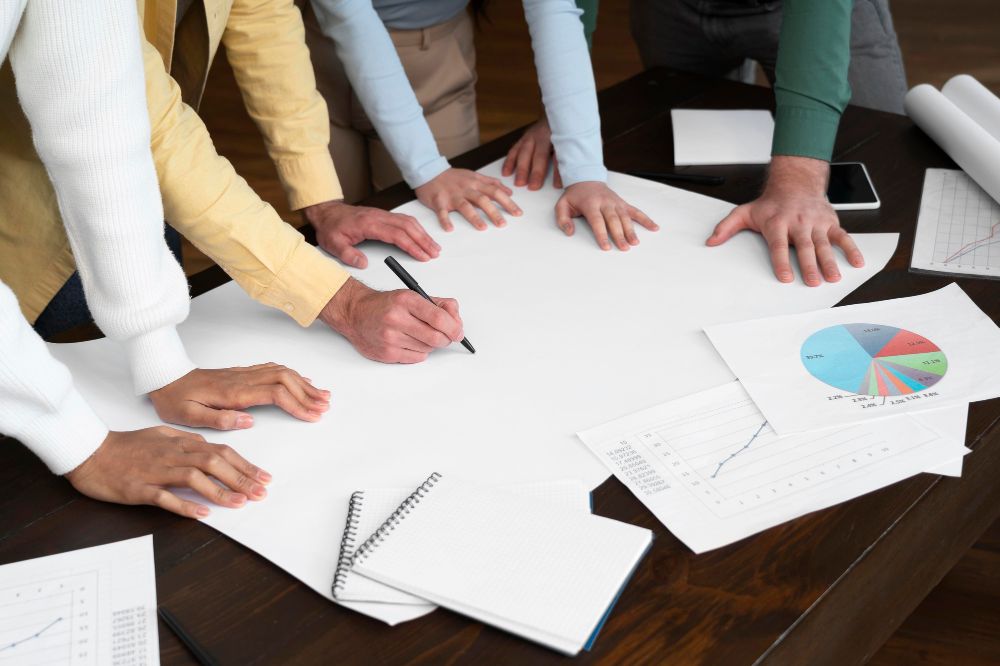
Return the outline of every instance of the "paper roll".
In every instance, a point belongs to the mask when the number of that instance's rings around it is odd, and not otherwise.
[[[1000,140],[970,115],[969,110],[1000,133],[1000,101],[984,88],[980,92],[976,86],[982,87],[969,76],[954,77],[947,85],[949,97],[927,84],[917,85],[906,94],[904,105],[907,115],[973,179],[994,199],[1000,202]],[[953,99],[957,100],[962,106],[957,105]],[[984,94],[993,100],[985,99]],[[977,85],[971,85],[966,79]]]
[[[1000,142],[1000,99],[990,91],[972,76],[963,74],[951,78],[942,88],[942,94],[950,100],[961,110]]]

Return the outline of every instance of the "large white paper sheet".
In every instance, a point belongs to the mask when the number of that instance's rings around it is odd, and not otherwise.
[[[707,327],[705,331],[777,433],[785,435],[992,398],[1000,395],[1000,330],[955,283],[921,296],[833,308],[804,314],[783,316]]]
[[[580,438],[671,532],[697,553],[721,547],[797,517],[854,498],[948,462],[969,452],[963,445],[965,428],[954,437],[942,436],[907,415],[858,425],[778,438],[739,382],[733,382],[645,410],[579,433]],[[965,406],[948,408],[962,415]]]
[[[76,666],[112,664],[119,666],[146,666],[159,663],[154,555],[152,535],[18,562],[0,567],[0,662],[25,666],[38,664]]]
[[[770,162],[774,127],[774,121],[769,110],[738,110],[672,109],[671,114],[674,148],[674,165],[766,164]]]
[[[440,258],[422,265],[393,252],[430,294],[459,298],[466,332],[479,351],[472,356],[457,344],[414,366],[384,365],[361,358],[347,342],[318,323],[303,330],[281,313],[254,303],[233,282],[196,298],[181,333],[194,360],[206,368],[274,361],[293,367],[333,393],[331,410],[318,424],[301,423],[273,409],[256,409],[253,429],[230,433],[202,432],[212,441],[228,443],[274,475],[267,500],[233,511],[216,508],[206,522],[267,558],[328,598],[350,495],[357,488],[407,485],[414,476],[430,469],[496,485],[576,477],[593,489],[607,477],[607,471],[573,436],[579,428],[734,379],[701,330],[703,326],[720,321],[806,311],[832,305],[882,268],[896,248],[896,234],[856,235],[867,262],[865,269],[845,268],[843,281],[816,288],[776,282],[762,238],[746,232],[718,249],[703,245],[716,223],[733,208],[729,203],[624,175],[611,174],[612,187],[663,225],[660,233],[641,233],[642,244],[625,253],[600,251],[584,227],[569,239],[555,226],[553,209],[560,192],[548,186],[534,193],[518,187],[514,197],[525,212],[503,229],[478,232],[457,219],[454,233],[441,232],[434,215],[415,202],[398,209],[416,217],[444,247]],[[71,369],[82,392],[113,429],[132,429],[159,423],[147,400],[133,397],[120,347],[106,340],[50,347]],[[371,268],[356,274],[375,288],[396,290],[401,284],[382,263],[386,247],[366,246]],[[352,607],[393,623],[411,617],[398,608]],[[499,161],[482,172],[499,176]]]

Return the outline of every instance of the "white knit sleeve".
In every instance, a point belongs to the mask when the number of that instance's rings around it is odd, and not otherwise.
[[[61,475],[73,470],[88,458],[101,444],[109,431],[74,387],[68,369],[52,357],[40,338],[31,328],[19,310],[15,296],[6,285],[0,282],[0,433],[16,438],[37,454],[53,472]]]
[[[168,384],[194,369],[174,327],[188,316],[189,299],[182,270],[168,250],[164,238],[162,207],[151,152],[136,3],[119,0],[30,0],[9,50],[21,104],[31,125],[36,148],[51,178],[91,311],[104,334],[125,344],[137,393],[145,393]]]

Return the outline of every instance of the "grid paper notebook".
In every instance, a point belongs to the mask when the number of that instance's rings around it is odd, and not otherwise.
[[[479,486],[453,477],[434,474],[402,503],[392,515],[357,551],[352,567],[356,573],[572,656],[579,652],[598,628],[652,541],[652,533],[646,529],[576,511],[507,491]]]
[[[413,492],[411,488],[386,488],[361,490],[352,494],[332,588],[333,597],[340,601],[360,601],[417,605],[426,605],[427,601],[352,572],[350,568],[353,557],[358,547],[380,527],[383,523],[407,498]],[[591,509],[589,492],[584,484],[577,479],[539,482],[513,485],[505,488],[511,492],[534,498],[540,501],[553,503],[588,515]]]

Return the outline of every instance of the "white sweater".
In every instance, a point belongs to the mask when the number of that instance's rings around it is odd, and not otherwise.
[[[34,143],[52,181],[92,314],[105,335],[124,344],[137,393],[146,393],[170,383],[193,369],[174,326],[187,317],[189,302],[183,272],[164,242],[162,209],[152,157],[136,4],[125,0],[0,0],[0,61],[9,53],[20,101],[32,128]],[[107,435],[107,429],[74,388],[68,370],[49,355],[45,346],[24,319],[10,290],[0,285],[0,431],[27,444],[57,475],[71,471],[93,453]]]

